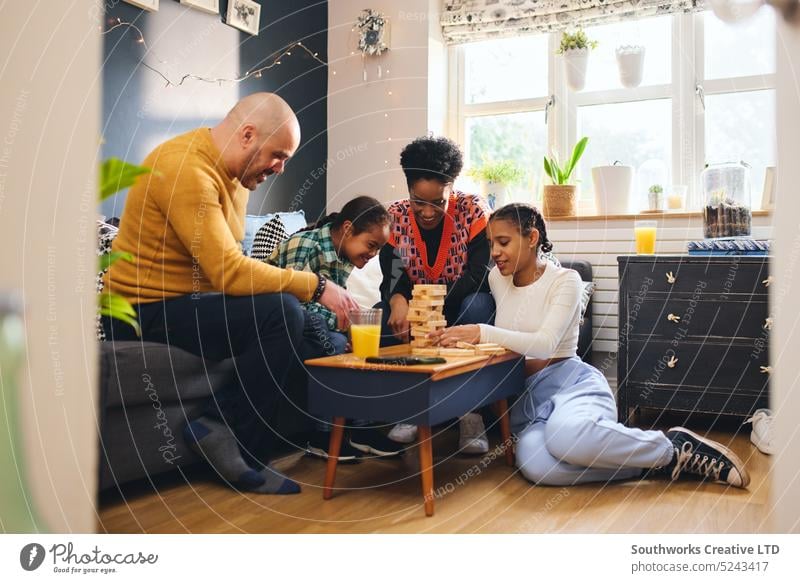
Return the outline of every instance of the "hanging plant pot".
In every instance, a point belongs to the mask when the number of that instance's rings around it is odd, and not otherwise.
[[[620,81],[623,87],[630,88],[637,87],[641,84],[643,76],[643,68],[645,53],[645,47],[638,45],[624,45],[616,48],[616,56],[620,77]]]
[[[633,166],[616,165],[593,167],[591,171],[595,197],[596,211],[600,215],[627,214],[630,210],[630,198],[632,190],[634,175]]]
[[[576,191],[576,185],[550,185],[544,185],[543,196],[543,213],[545,218],[571,216],[577,216]]]
[[[581,48],[579,49],[571,49],[563,51],[563,57],[567,83],[570,88],[575,91],[580,91],[585,87],[586,73],[589,56],[589,48]]]

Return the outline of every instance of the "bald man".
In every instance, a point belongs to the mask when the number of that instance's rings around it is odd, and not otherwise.
[[[255,492],[285,494],[300,492],[298,485],[269,466],[269,426],[302,337],[304,317],[299,301],[317,301],[334,311],[343,325],[348,311],[358,306],[346,290],[316,274],[281,269],[244,256],[240,245],[244,235],[244,216],[250,191],[273,174],[280,174],[300,143],[300,123],[287,103],[275,94],[259,93],[244,97],[216,127],[196,129],[165,142],[148,155],[143,164],[153,170],[130,189],[112,250],[134,254],[136,262],[117,261],[105,276],[106,289],[125,297],[136,307],[143,340],[172,344],[206,358],[221,360],[233,357],[237,373],[229,386],[218,387],[202,416],[188,424],[183,434],[190,446],[210,463],[222,478],[237,488]],[[137,339],[133,329],[119,321],[102,318],[107,337],[117,340]]]

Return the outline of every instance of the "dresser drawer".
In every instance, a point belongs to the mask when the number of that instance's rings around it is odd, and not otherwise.
[[[627,324],[630,336],[639,337],[703,341],[710,338],[722,338],[749,341],[767,336],[768,299],[767,295],[741,296],[733,296],[723,302],[704,295],[678,298],[673,294],[650,294],[638,302],[629,304],[628,311]]]
[[[726,263],[681,259],[659,259],[651,261],[619,261],[619,273],[622,293],[626,293],[630,296],[643,295],[653,292],[724,294],[766,294],[768,289],[764,282],[768,276],[768,262],[766,257],[761,261],[750,258],[737,260],[733,258]]]
[[[625,383],[642,387],[669,387],[699,391],[715,389],[726,389],[732,393],[744,393],[759,394],[764,390],[770,376],[762,367],[768,366],[768,355],[765,345],[755,343],[751,346],[734,345],[708,342],[702,343],[680,342],[676,347],[670,342],[653,340],[645,341],[633,340],[628,346]],[[631,385],[627,390],[633,394],[638,390]]]

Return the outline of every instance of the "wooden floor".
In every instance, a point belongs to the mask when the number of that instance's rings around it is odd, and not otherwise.
[[[369,460],[356,465],[340,465],[334,498],[323,502],[321,488],[326,464],[298,453],[281,459],[275,466],[303,484],[303,493],[292,496],[241,495],[214,481],[203,467],[185,475],[175,474],[154,479],[155,487],[140,482],[126,487],[123,496],[117,492],[101,496],[98,532],[121,533],[599,533],[751,533],[772,532],[769,513],[770,459],[751,446],[747,430],[735,435],[737,423],[730,423],[720,431],[712,431],[709,436],[727,444],[743,459],[752,479],[748,491],[692,481],[669,482],[656,480],[577,486],[565,488],[533,486],[505,464],[501,455],[483,467],[482,458],[453,456],[458,437],[455,430],[441,432],[434,440],[435,486],[438,490],[435,515],[427,519],[423,513],[416,447],[399,460]],[[688,425],[701,432],[702,425]],[[494,435],[493,446],[500,440]]]

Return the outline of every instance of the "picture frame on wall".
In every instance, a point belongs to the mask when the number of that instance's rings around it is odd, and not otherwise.
[[[772,166],[767,166],[765,172],[765,176],[762,196],[761,207],[762,210],[773,210],[775,206],[776,176],[776,167]]]
[[[157,11],[159,7],[159,0],[123,0],[127,3],[142,9],[149,11]]]
[[[219,0],[180,0],[180,4],[205,12],[212,14],[219,14]]]
[[[227,24],[252,35],[258,35],[260,28],[260,14],[261,8],[260,4],[251,0],[229,0],[226,22]]]

